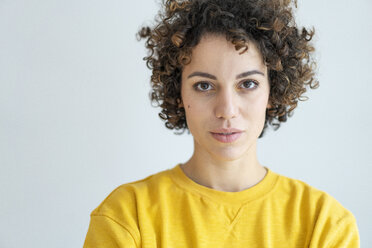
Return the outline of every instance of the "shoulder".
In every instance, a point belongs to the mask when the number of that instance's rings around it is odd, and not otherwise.
[[[150,201],[154,197],[154,193],[159,192],[159,188],[170,187],[172,180],[169,175],[170,170],[164,170],[148,176],[142,179],[126,183],[123,184],[117,187],[100,203],[98,207],[93,210],[92,214],[101,214],[116,215],[119,213],[123,213],[127,212],[132,214],[132,215],[136,213],[137,209],[137,205],[144,201]]]
[[[355,217],[351,211],[345,207],[337,200],[333,196],[326,192],[310,185],[302,180],[295,179],[281,175],[279,176],[274,196],[275,200],[283,203],[287,212],[287,219],[295,219],[300,220],[299,223],[306,228],[311,236],[311,243],[310,247],[359,247],[359,235],[357,223]]]
[[[333,196],[326,192],[322,190],[308,184],[308,183],[301,180],[281,175],[279,175],[278,185],[277,191],[279,196],[286,198],[292,202],[292,204],[297,204],[300,209],[306,209],[311,210],[312,214],[315,219],[321,219],[327,217],[328,220],[334,222],[338,222],[342,220],[350,220],[354,219],[352,212],[346,208],[337,200]]]
[[[125,183],[117,187],[91,212],[90,216],[97,218],[104,217],[113,221],[128,230],[132,236],[137,238],[138,241],[140,236],[139,218],[141,210],[146,210],[151,204],[153,202],[160,187],[164,188],[169,186],[171,180],[169,176],[169,170],[165,170],[151,175],[139,180]]]

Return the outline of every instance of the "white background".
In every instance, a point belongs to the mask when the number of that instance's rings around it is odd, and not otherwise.
[[[37,247],[82,247],[88,227],[90,212],[115,188],[124,183],[140,179],[185,161],[192,155],[192,135],[178,136],[166,128],[158,116],[159,109],[151,107],[148,95],[150,74],[142,58],[147,55],[143,42],[135,40],[135,33],[143,24],[151,24],[160,6],[153,0],[124,1],[70,0],[59,1],[53,0],[26,1],[17,0],[0,0],[0,248]],[[372,53],[372,0],[303,0],[298,3],[299,24],[316,28],[315,44],[318,50],[320,88],[307,93],[308,101],[299,103],[294,115],[275,132],[269,131],[259,143],[258,150],[260,162],[276,172],[305,182],[332,195],[355,215],[359,228],[362,247],[372,247],[371,153],[371,103],[372,77],[370,60]]]

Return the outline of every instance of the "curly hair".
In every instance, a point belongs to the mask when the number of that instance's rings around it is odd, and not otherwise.
[[[148,68],[152,70],[150,100],[162,109],[158,116],[165,121],[165,126],[170,129],[183,130],[179,134],[188,130],[184,108],[180,105],[181,99],[181,82],[182,68],[191,61],[192,48],[196,46],[204,34],[213,34],[224,35],[235,47],[237,51],[244,48],[241,54],[248,49],[248,42],[253,41],[257,46],[267,67],[270,86],[269,101],[272,107],[266,110],[265,124],[259,138],[261,138],[269,123],[276,131],[280,126],[280,122],[286,122],[287,118],[293,115],[293,111],[297,106],[298,100],[303,101],[308,99],[304,94],[308,87],[315,89],[320,85],[315,76],[316,63],[311,55],[315,50],[311,42],[315,29],[309,30],[303,27],[300,31],[296,24],[292,8],[297,6],[296,0],[250,0],[167,0],[162,3],[163,10],[158,13],[154,27],[144,26],[137,33],[138,40],[147,38],[145,45],[149,53],[144,59]]]

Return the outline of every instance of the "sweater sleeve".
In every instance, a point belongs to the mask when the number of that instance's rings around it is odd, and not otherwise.
[[[317,200],[317,214],[315,218],[314,228],[311,234],[311,239],[309,248],[360,248],[360,241],[358,228],[356,219],[352,212],[344,207],[343,205],[334,198],[328,194],[324,194]]]
[[[350,218],[346,218],[341,221],[340,221],[337,232],[335,232],[330,243],[330,248],[359,248],[360,246],[360,240],[359,233],[356,221],[354,216],[352,215],[351,214]]]
[[[91,218],[88,230],[83,247],[86,248],[134,248],[138,247],[136,244],[135,240],[127,228],[110,217],[105,215],[91,215]]]

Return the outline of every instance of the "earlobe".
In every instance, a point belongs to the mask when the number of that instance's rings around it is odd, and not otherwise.
[[[267,105],[267,109],[271,109],[272,107],[270,100],[269,100]]]
[[[183,102],[180,98],[177,98],[178,108],[180,108],[184,107]]]

